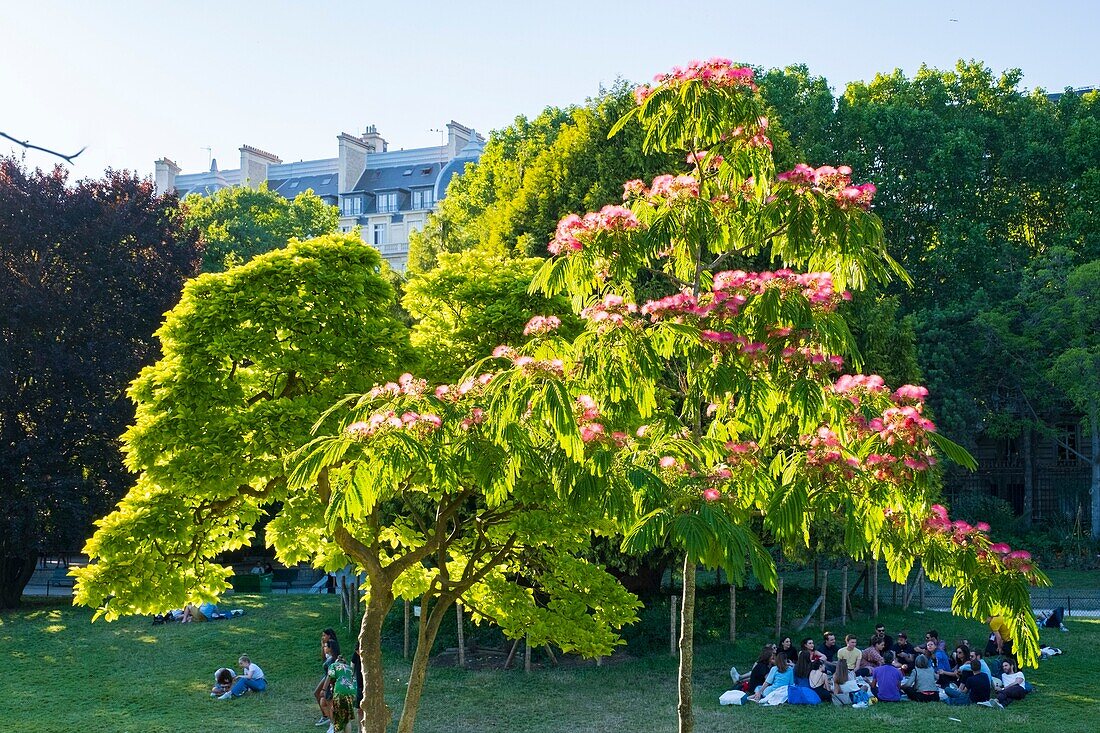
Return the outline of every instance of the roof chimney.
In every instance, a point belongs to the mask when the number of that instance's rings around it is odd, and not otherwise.
[[[239,149],[241,154],[240,165],[241,185],[247,186],[255,190],[268,180],[268,169],[270,165],[276,165],[282,162],[277,156],[249,145],[244,145]]]
[[[387,142],[379,133],[376,126],[372,124],[367,126],[362,136],[363,142],[367,145],[369,152],[387,152],[388,146]]]
[[[167,157],[155,161],[155,175],[154,180],[156,192],[161,195],[167,194],[176,190],[175,179],[182,169]]]

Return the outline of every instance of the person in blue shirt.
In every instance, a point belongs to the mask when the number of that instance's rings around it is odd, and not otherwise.
[[[928,640],[925,645],[925,653],[937,674],[942,671],[951,671],[952,669],[950,658],[937,644],[934,640]]]
[[[782,687],[794,685],[794,666],[788,664],[785,655],[777,653],[775,659],[775,665],[770,670],[763,686],[750,699],[758,701],[767,695]]]
[[[992,680],[991,671],[987,663],[982,657],[982,653],[976,649],[970,651],[970,660],[958,668],[960,681],[964,681],[970,676],[974,674],[984,674],[988,679]]]

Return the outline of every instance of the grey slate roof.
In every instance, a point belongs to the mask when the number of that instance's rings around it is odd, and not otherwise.
[[[288,199],[292,199],[300,193],[311,188],[318,197],[338,197],[338,176],[333,173],[329,174],[314,175],[280,179],[270,179],[266,182],[271,190],[279,193]]]
[[[353,187],[351,192],[360,192],[373,193],[383,191],[410,190],[417,188],[433,187],[440,172],[440,161],[415,163],[395,167],[375,168],[367,168]]]

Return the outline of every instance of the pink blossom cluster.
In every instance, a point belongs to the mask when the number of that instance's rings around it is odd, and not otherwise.
[[[755,441],[735,441],[731,440],[726,442],[724,445],[725,450],[728,451],[727,459],[727,463],[734,465],[755,461],[759,446]]]
[[[474,408],[470,411],[469,416],[460,421],[460,428],[465,431],[470,430],[474,425],[478,425],[484,422],[484,411],[480,408]]]
[[[988,540],[989,523],[979,522],[973,525],[961,520],[951,520],[945,507],[939,504],[931,506],[931,515],[923,522],[923,527],[926,531],[948,538],[957,545],[982,547]],[[990,544],[977,552],[979,559],[988,561],[997,560],[1008,569],[1027,574],[1033,571],[1032,555],[1027,550],[1014,550],[1005,542]]]
[[[491,354],[495,358],[506,358],[512,361],[513,366],[519,368],[522,373],[528,376],[549,376],[559,378],[564,377],[564,362],[560,359],[540,360],[530,356],[520,354],[509,345],[498,345]]]
[[[599,301],[583,309],[580,314],[583,319],[588,320],[602,327],[617,327],[623,325],[639,310],[635,304],[626,302],[623,297],[616,294],[607,294]]]
[[[347,426],[344,431],[360,441],[372,437],[385,428],[399,430],[404,429],[428,431],[434,431],[442,426],[442,420],[438,415],[430,413],[423,414],[411,411],[406,411],[399,416],[393,409],[372,414],[367,421],[357,421]]]
[[[728,58],[714,57],[706,61],[692,60],[684,67],[675,67],[667,74],[659,74],[654,77],[654,82],[674,87],[691,82],[699,82],[705,87],[743,87],[753,90],[757,88],[754,82],[754,74],[752,68],[736,65]]]
[[[687,163],[698,168],[704,165],[707,170],[717,170],[724,161],[723,157],[718,154],[712,154],[706,150],[699,150],[688,154],[686,158]]]
[[[822,166],[816,169],[803,163],[799,163],[792,170],[777,174],[777,181],[792,185],[800,192],[808,190],[815,193],[831,197],[841,209],[857,206],[865,210],[869,209],[877,189],[874,184],[868,183],[853,185],[851,181],[852,169],[848,166]]]
[[[732,317],[737,315],[748,298],[740,293],[730,293],[718,291],[698,299],[688,291],[645,302],[641,309],[641,314],[650,316],[653,322],[668,318],[674,322],[683,322],[688,317],[705,318],[713,316],[718,317]]]
[[[627,181],[624,185],[623,201],[628,201],[632,199],[646,199],[653,204],[685,198],[694,198],[699,196],[699,182],[694,176],[687,174],[676,175],[665,174],[655,177],[649,187],[642,181],[638,179]]]
[[[716,272],[713,281],[713,286],[717,296],[718,292],[737,291],[750,294],[759,294],[772,287],[779,288],[784,295],[797,290],[814,305],[830,307],[835,305],[838,298],[846,300],[851,298],[850,293],[844,292],[838,294],[835,290],[831,274],[826,272],[796,273],[788,269],[782,269],[772,272],[768,271],[752,273],[739,270]]]
[[[455,403],[461,400],[480,394],[487,385],[494,379],[494,375],[490,373],[484,373],[476,377],[469,378],[457,385],[444,384],[437,386],[434,392],[436,398],[443,401]]]
[[[817,347],[807,346],[796,347],[787,345],[780,354],[786,363],[791,366],[801,366],[824,367],[822,371],[826,372],[842,368],[844,363],[843,357],[830,354]]]
[[[884,393],[886,389],[884,380],[880,375],[845,374],[840,376],[830,389],[835,393],[848,395],[853,404],[859,405],[862,395]]]
[[[582,441],[588,443],[609,440],[618,447],[625,446],[629,436],[625,433],[620,431],[614,431],[608,434],[603,423],[599,422],[600,412],[593,398],[585,393],[576,398],[578,427]]]
[[[368,393],[368,398],[375,399],[386,397],[409,396],[418,396],[424,394],[428,388],[427,380],[413,377],[409,372],[401,375],[396,383],[390,382],[380,385],[375,385]]]
[[[560,319],[555,316],[542,316],[536,315],[529,320],[523,331],[524,335],[543,335],[555,330],[560,327],[561,323]]]
[[[559,221],[555,235],[547,247],[552,254],[566,254],[583,249],[585,240],[600,232],[622,232],[640,228],[640,223],[632,211],[621,206],[607,205],[598,212],[591,212],[582,217],[575,214],[570,214]]]

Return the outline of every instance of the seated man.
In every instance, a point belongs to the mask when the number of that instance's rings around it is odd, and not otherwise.
[[[858,640],[854,634],[849,634],[845,636],[846,646],[837,652],[837,660],[846,664],[849,672],[855,672],[862,658],[862,651],[858,649],[856,645]]]
[[[982,653],[977,650],[971,650],[970,655],[970,659],[967,663],[963,664],[958,667],[959,676],[960,680],[965,680],[970,676],[976,674],[981,674],[986,675],[987,679],[992,680],[991,669],[982,657]]]
[[[883,638],[885,641],[885,651],[893,651],[894,642],[894,638],[886,633],[884,624],[878,623],[875,627],[874,636]]]
[[[901,672],[894,664],[894,652],[887,651],[883,656],[883,664],[873,669],[872,674],[872,686],[878,699],[883,702],[900,702],[902,698],[900,687],[903,679]]]
[[[900,662],[908,664],[912,663],[916,654],[914,646],[910,643],[906,632],[899,632],[896,638],[892,649]]]
[[[944,689],[949,705],[989,704],[991,693],[991,687],[990,678],[983,674],[974,674],[969,677],[966,682],[959,685],[958,689],[948,687]]]

